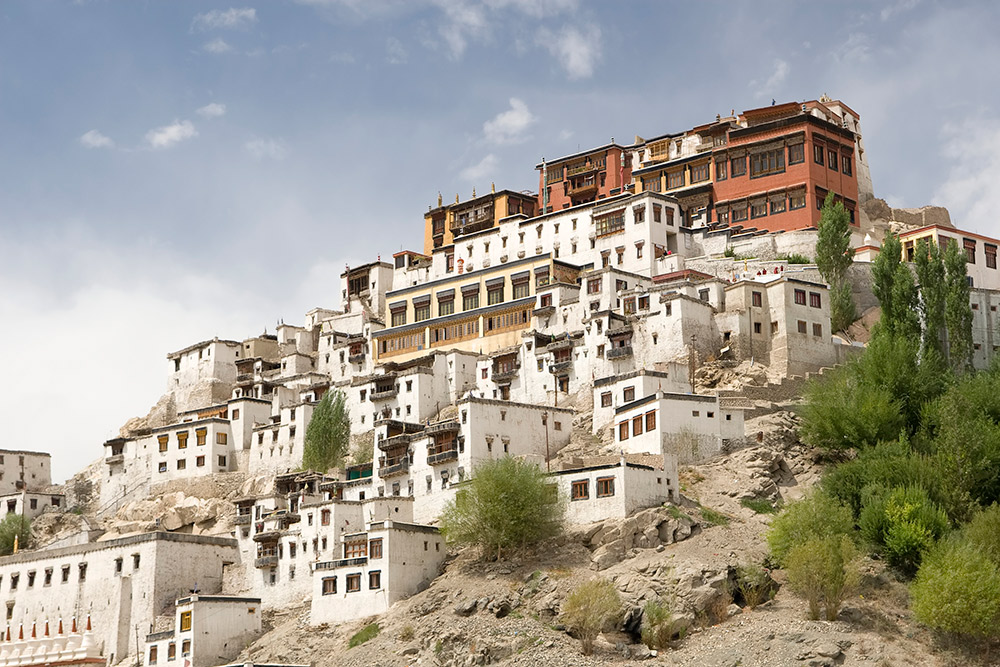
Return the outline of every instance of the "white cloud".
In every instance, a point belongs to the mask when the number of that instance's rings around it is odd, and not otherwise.
[[[932,204],[948,207],[953,222],[958,228],[995,234],[996,211],[1000,208],[1000,190],[995,186],[1000,180],[1000,118],[989,118],[977,117],[954,123],[947,123],[942,131],[943,153],[951,164],[946,178],[933,197]]]
[[[355,59],[354,55],[348,52],[339,52],[331,55],[329,61],[333,63],[342,64],[346,65],[355,63]]]
[[[459,177],[464,180],[474,182],[483,180],[493,173],[499,162],[497,157],[492,153],[487,155],[477,164],[468,166],[460,172]]]
[[[230,8],[226,10],[214,10],[196,15],[192,22],[192,28],[201,30],[218,29],[245,29],[257,21],[256,10],[252,8]]]
[[[581,29],[569,26],[565,27],[557,33],[544,29],[540,30],[537,37],[538,44],[548,50],[559,62],[571,80],[588,78],[592,75],[596,65],[600,60],[602,55],[601,34],[600,28],[594,25],[589,25]]]
[[[541,18],[575,10],[579,5],[579,0],[485,0],[485,4],[494,10],[512,9],[533,18]]]
[[[209,53],[218,54],[224,54],[233,51],[233,47],[221,38],[217,38],[208,42],[203,45],[203,50]]]
[[[225,115],[226,111],[226,105],[219,103],[211,103],[196,110],[196,113],[206,118],[217,118]]]
[[[408,60],[408,55],[402,43],[396,37],[388,37],[386,44],[386,59],[389,64],[405,64]]]
[[[882,9],[880,13],[880,17],[883,22],[888,20],[897,14],[905,12],[913,9],[918,5],[920,0],[899,0],[899,1],[889,6]]]
[[[254,159],[259,160],[269,159],[276,160],[282,160],[288,155],[288,149],[283,141],[269,138],[259,138],[248,141],[244,144],[244,148]]]
[[[761,84],[758,79],[751,80],[749,83],[750,88],[756,89],[755,96],[760,98],[769,96],[773,98],[778,97],[780,91],[776,91],[786,79],[790,70],[789,64],[785,61],[780,59],[775,59],[773,65],[774,69],[766,80]]]
[[[447,46],[452,59],[458,59],[464,54],[470,38],[485,38],[488,33],[489,22],[483,6],[469,3],[464,0],[434,0],[434,4],[445,13],[446,21],[439,29],[439,34]]]
[[[79,139],[80,144],[87,148],[109,148],[114,147],[114,141],[97,130],[90,130],[82,135]]]
[[[176,121],[171,124],[150,130],[145,136],[146,141],[153,149],[165,149],[173,146],[180,142],[194,137],[199,134],[193,124],[190,121],[184,120],[182,121]]]
[[[530,111],[525,103],[517,98],[510,98],[510,109],[500,113],[492,119],[485,122],[483,126],[484,135],[487,141],[498,144],[504,144],[517,143],[525,139],[524,133],[537,119]]]

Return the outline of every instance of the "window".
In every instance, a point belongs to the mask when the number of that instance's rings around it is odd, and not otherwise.
[[[821,308],[821,294],[817,293],[810,292],[809,297],[810,303],[810,307],[817,308]]]
[[[479,295],[478,291],[471,294],[463,294],[463,310],[467,311],[472,310],[479,308]]]
[[[176,646],[175,642],[168,643],[167,658],[168,661],[172,661],[176,659]]]
[[[205,456],[198,456],[196,459],[196,466],[199,467],[203,467],[205,464]]]
[[[627,420],[619,423],[619,440],[623,441],[629,438],[629,421]]]
[[[238,408],[232,410],[232,414],[231,419],[234,420],[238,420],[240,417],[240,411]],[[329,343],[329,338],[328,341]]]
[[[852,156],[848,155],[841,155],[842,170],[843,174],[848,175],[848,176],[852,175]]]
[[[649,310],[650,304],[650,299],[648,295],[642,295],[644,296],[639,296],[638,301],[638,310]]]
[[[223,455],[219,455],[221,456],[218,456],[218,466],[219,468],[223,468],[227,467],[227,457]]]
[[[383,554],[383,549],[382,538],[371,539],[369,543],[369,559],[381,559]]]
[[[530,296],[530,281],[524,280],[513,285],[513,299],[519,299]]]
[[[406,311],[405,306],[403,308],[399,308],[391,311],[391,326],[401,326],[406,324]]]
[[[604,236],[619,232],[624,229],[624,209],[603,215],[594,218],[595,231],[598,236]]]
[[[789,196],[789,210],[795,210],[805,208],[806,204],[806,199],[804,193],[800,193],[798,194],[793,194]]]
[[[203,428],[196,429],[196,443],[198,446],[202,446],[206,444],[207,430]],[[178,448],[186,448],[186,443],[187,435],[185,432],[183,441],[181,438],[181,434],[178,432]]]
[[[696,410],[695,410],[693,411],[692,412],[692,417],[699,417],[700,415],[700,411]]]
[[[812,328],[813,332],[813,336],[820,337],[822,336],[822,325],[818,323],[814,323]]]
[[[642,434],[643,430],[643,416],[642,415],[632,418],[632,432],[633,436],[638,436]]]
[[[762,307],[762,292],[752,291],[752,307]]]
[[[334,577],[327,577],[322,579],[322,595],[329,595],[336,594],[337,590],[337,579],[334,575]]]
[[[615,492],[615,485],[614,487],[615,477],[605,477],[596,479],[596,496],[597,498],[614,496]]]
[[[814,160],[816,164],[820,165],[824,165],[824,147],[821,145],[814,144]]]
[[[424,305],[415,306],[414,311],[414,321],[417,322],[429,319],[430,317],[430,304],[428,303]]]
[[[623,402],[627,403],[635,400],[635,387],[626,387],[623,391]]]
[[[655,176],[642,179],[642,191],[646,192],[650,191],[655,192],[660,192],[662,185],[660,175]]]
[[[165,461],[161,461],[158,465],[158,472],[161,473],[167,472],[167,462]]]
[[[709,180],[710,176],[710,166],[707,162],[703,164],[691,167],[691,182],[695,183]]]
[[[830,149],[828,152],[828,167],[836,172],[838,166],[837,151]]]
[[[157,438],[159,446],[159,451],[164,452],[168,451],[168,435],[162,435]]]
[[[13,591],[17,590],[19,582],[19,573],[11,574],[10,581],[10,590]]]
[[[731,165],[730,175],[733,177],[743,176],[746,172],[746,156],[731,159],[730,167]]]
[[[601,278],[595,278],[593,279],[589,279],[587,283],[587,294],[595,294],[600,293],[601,289]]]
[[[381,571],[370,571],[369,574],[369,590],[376,590],[381,588]]]
[[[806,305],[806,294],[804,290],[798,289],[794,289],[794,303],[797,305]]]
[[[668,172],[667,177],[667,188],[669,189],[682,188],[685,184],[684,172],[683,169],[672,172]]]
[[[363,558],[367,556],[367,542],[363,540],[361,541],[344,542],[344,559]]]
[[[289,559],[290,558],[294,559],[296,557],[297,547],[296,542],[291,542],[288,546]]]
[[[786,208],[786,201],[784,197],[778,199],[772,199],[770,202],[770,212],[772,215],[785,212]]]
[[[603,392],[601,395],[601,407],[611,407],[612,403],[612,392]]]
[[[192,626],[192,611],[183,611],[180,616],[180,631],[183,632],[190,631]]]
[[[748,220],[748,211],[746,207],[739,207],[731,209],[732,221],[735,222],[740,222]]]
[[[715,175],[716,181],[722,181],[727,179],[727,162],[725,158],[716,160],[715,167]]]
[[[976,241],[971,239],[963,239],[963,244],[967,257],[967,263],[975,265],[976,249]]]
[[[85,582],[87,573],[87,563],[80,563],[78,566],[78,580],[81,582]]]
[[[191,639],[185,639],[182,643],[182,656],[187,658],[190,654],[191,646]],[[255,613],[254,608],[250,608],[248,613]]]
[[[346,589],[348,593],[353,592],[357,592],[361,590],[361,574],[359,573],[346,575]]]
[[[783,148],[780,148],[755,154],[751,156],[751,178],[755,178],[785,172],[785,153]]]
[[[788,147],[788,164],[796,164],[804,162],[804,144],[797,144]]]
[[[989,244],[985,244],[985,248],[986,268],[997,269],[997,246]]]
[[[186,459],[182,459],[177,461],[177,465],[176,466],[177,470],[185,470],[186,468]]]
[[[767,214],[767,202],[766,201],[762,202],[758,202],[751,204],[751,218],[756,218],[765,217]]]
[[[666,208],[664,209],[666,220],[666,224],[669,226],[673,226],[674,222],[674,210],[671,208]]]
[[[148,664],[152,665],[157,664],[158,656],[158,645],[154,645],[149,648]]]
[[[446,256],[446,272],[450,273],[454,271],[454,253],[447,253]]]
[[[331,513],[330,509],[325,509],[321,511],[321,525],[325,526],[330,525]]]
[[[572,482],[571,489],[571,500],[585,500],[589,498],[589,480],[581,480]]]
[[[52,582],[53,572],[52,568],[46,568],[44,572],[44,581],[43,586],[50,586]]]
[[[640,223],[644,222],[645,216],[645,206],[639,206],[633,208],[633,217],[635,223]]]
[[[761,334],[762,332],[762,323],[760,322],[754,322],[754,333],[757,334]]]
[[[777,321],[772,321],[771,324],[771,335],[773,336],[778,334],[779,326]]]
[[[541,295],[540,300],[540,307],[543,308],[552,306],[552,293]]]
[[[797,329],[798,333],[803,334],[807,334],[807,323],[802,320],[797,320]]]
[[[488,289],[488,305],[493,305],[503,303],[503,286],[491,289]]]
[[[655,430],[656,426],[656,411],[650,411],[645,414],[645,428],[646,432],[650,432]]]
[[[216,434],[216,443],[220,445],[227,445],[227,434],[224,432],[220,432]],[[291,416],[294,421],[294,409]]]
[[[448,298],[447,300],[443,300],[439,299],[438,304],[438,312],[439,316],[443,316],[450,315],[454,313],[454,298]]]

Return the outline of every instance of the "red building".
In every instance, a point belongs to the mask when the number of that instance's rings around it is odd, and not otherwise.
[[[637,191],[651,190],[676,195],[683,211],[682,225],[716,224],[771,231],[793,230],[816,226],[825,196],[831,191],[846,206],[855,225],[859,191],[859,173],[870,190],[858,129],[859,116],[843,103],[825,98],[819,101],[780,104],[751,110],[682,133],[646,140],[638,139],[632,149],[637,167],[633,172]]]
[[[630,185],[632,180],[632,158],[627,148],[615,143],[611,143],[604,146],[560,158],[551,162],[543,162],[535,166],[539,173],[539,191],[538,202],[540,214],[602,199],[621,192],[622,187]]]

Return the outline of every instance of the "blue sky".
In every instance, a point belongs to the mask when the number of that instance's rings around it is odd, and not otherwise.
[[[896,206],[947,205],[958,226],[997,236],[1000,204],[1000,38],[1000,6],[992,2],[893,1],[884,3],[716,2],[586,2],[582,0],[327,0],[232,2],[6,0],[0,6],[0,342],[6,352],[0,412],[6,424],[0,447],[51,450],[59,480],[103,454],[100,445],[130,416],[145,413],[166,386],[166,352],[210,337],[239,338],[274,329],[276,321],[297,322],[313,306],[337,307],[342,268],[422,244],[422,214],[441,192],[447,202],[489,188],[536,189],[534,163],[607,142],[688,129],[729,111],[830,94],[859,112],[876,194]]]

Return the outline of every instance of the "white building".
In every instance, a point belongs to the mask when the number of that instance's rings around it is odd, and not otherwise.
[[[610,518],[625,518],[642,509],[661,505],[666,502],[680,499],[675,464],[672,469],[664,470],[664,457],[652,455],[646,456],[629,455],[620,457],[618,462],[603,460],[610,457],[598,457],[577,462],[551,475],[557,482],[560,497],[566,502],[565,522],[572,525],[590,523]]]
[[[313,591],[310,618],[311,624],[340,623],[384,612],[396,602],[423,589],[438,575],[447,553],[447,546],[436,528],[393,520],[377,520],[364,524],[364,530],[343,534],[338,543],[338,558],[315,563],[313,567]]]
[[[173,628],[169,630],[149,634],[145,637],[144,664],[150,667],[157,665],[185,665],[189,667],[211,667],[235,658],[244,648],[257,639],[262,632],[261,615],[262,617],[261,599],[231,596],[194,594],[176,601]]]
[[[65,511],[65,495],[54,493],[42,493],[23,491],[0,495],[0,515],[15,514],[21,515],[33,520],[46,511]]]
[[[22,490],[40,491],[51,484],[51,457],[50,453],[29,451],[0,449],[0,494],[7,494]]]

